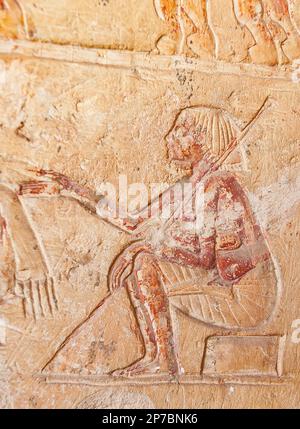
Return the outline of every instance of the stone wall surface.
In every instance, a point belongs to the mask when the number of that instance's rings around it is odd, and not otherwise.
[[[300,404],[299,198],[300,44],[300,0],[51,0],[0,0],[0,408],[298,408]],[[178,195],[172,186],[189,183],[191,194]],[[164,203],[162,195],[169,197],[168,216],[161,214]],[[191,201],[194,214],[189,218],[183,210]],[[157,185],[164,185],[163,195]]]

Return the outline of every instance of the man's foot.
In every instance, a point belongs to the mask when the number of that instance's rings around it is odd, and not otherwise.
[[[300,38],[291,36],[291,37],[286,40],[282,45],[282,48],[284,52],[290,61],[292,61],[299,58],[300,56]]]
[[[164,55],[172,55],[176,54],[176,41],[166,35],[162,35],[157,41],[156,44],[156,48],[154,52],[154,53]]]
[[[160,365],[158,359],[151,360],[143,358],[142,359],[125,368],[112,371],[111,375],[115,377],[131,377],[143,375],[152,375],[160,371]]]
[[[213,36],[208,27],[204,29],[201,29],[196,33],[191,34],[187,39],[187,45],[190,50],[198,57],[205,60],[209,60],[215,56],[215,44]]]
[[[276,48],[275,43],[271,40],[269,41],[265,41],[264,44],[258,44],[250,48],[249,51],[251,58],[253,63],[255,63],[263,65],[274,66],[278,64],[278,57]]]

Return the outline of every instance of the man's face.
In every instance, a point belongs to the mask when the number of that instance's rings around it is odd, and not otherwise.
[[[166,139],[168,152],[168,156],[171,161],[175,161],[185,165],[193,166],[203,158],[203,144],[202,144],[205,139],[205,135],[197,133],[195,126],[187,121],[177,124],[167,136]]]

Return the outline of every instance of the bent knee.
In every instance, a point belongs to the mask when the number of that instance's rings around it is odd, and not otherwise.
[[[155,261],[155,257],[154,256],[150,254],[145,252],[140,252],[136,257],[134,263],[134,267],[138,269],[142,268],[143,267],[151,265]]]

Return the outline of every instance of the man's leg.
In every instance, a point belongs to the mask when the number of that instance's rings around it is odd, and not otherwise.
[[[184,50],[186,38],[185,37],[185,28],[184,23],[181,16],[180,7],[180,0],[155,0],[154,3],[157,14],[160,18],[166,22],[168,29],[168,33],[162,36],[158,39],[156,43],[156,47],[161,54],[167,55],[182,54]]]
[[[277,50],[271,34],[264,20],[264,10],[262,0],[234,0],[234,9],[236,17],[240,24],[248,29],[252,35],[255,41],[255,45],[248,50],[250,54],[253,62],[269,65],[276,65],[278,62]]]
[[[271,20],[284,30],[286,36],[281,40],[282,44],[282,48],[284,52],[290,61],[299,58],[300,54],[300,37],[298,31],[292,21],[288,2],[287,0],[283,0],[276,2],[273,0],[263,0],[264,6],[267,14]],[[276,31],[275,36],[276,38]]]
[[[35,233],[31,227],[18,195],[8,187],[4,185],[0,185],[0,213],[5,220],[5,227],[12,247],[15,264],[14,281],[16,285],[15,294],[20,297],[24,298],[24,315],[32,315],[35,319],[45,315],[45,312],[52,314],[53,309],[57,309],[57,302],[52,278],[48,276],[48,271],[37,239]]]
[[[0,201],[0,303],[4,302],[3,301],[3,297],[11,294],[14,288],[14,278],[15,270],[14,257],[11,245],[7,231],[6,221],[4,217],[1,216],[1,199]]]
[[[45,271],[45,266],[34,232],[31,227],[22,205],[16,193],[4,185],[0,185],[0,191],[1,213],[5,220],[8,233],[11,240],[15,255],[17,268],[20,273],[27,271],[28,269],[33,270],[41,270]]]
[[[187,37],[187,45],[195,54],[200,56],[204,58],[206,57],[210,57],[214,54],[215,50],[215,42],[214,35],[210,27],[208,17],[208,0],[185,0],[183,3],[183,9],[185,13],[188,18],[192,23],[197,31]]]
[[[127,289],[131,300],[135,310],[145,348],[145,353],[143,358],[128,367],[121,370],[114,371],[113,375],[136,375],[148,373],[152,374],[158,371],[167,372],[173,375],[179,373],[179,366],[175,347],[168,299],[160,279],[160,270],[156,263],[155,258],[147,254],[140,254],[135,260],[133,273],[127,280]]]

